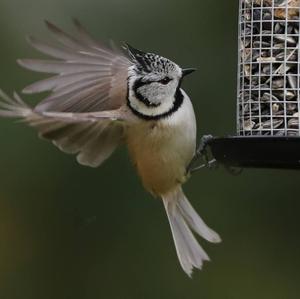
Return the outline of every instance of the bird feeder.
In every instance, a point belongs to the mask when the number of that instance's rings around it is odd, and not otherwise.
[[[237,105],[237,136],[222,138],[213,138],[207,142],[216,160],[228,166],[282,168],[300,168],[300,51],[299,47],[300,37],[300,0],[240,0],[239,17],[239,49],[238,72]]]

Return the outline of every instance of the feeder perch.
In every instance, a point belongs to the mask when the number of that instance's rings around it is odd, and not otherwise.
[[[239,17],[239,51],[238,74],[237,107],[237,136],[209,139],[207,143],[215,159],[219,162],[229,166],[244,167],[273,168],[300,168],[300,116],[299,112],[300,104],[300,51],[299,47],[300,37],[299,29],[300,25],[300,0],[240,0]]]

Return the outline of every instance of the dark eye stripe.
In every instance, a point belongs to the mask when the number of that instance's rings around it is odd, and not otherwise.
[[[160,83],[164,85],[168,84],[168,83],[173,80],[172,79],[168,77],[166,77],[160,80],[154,81],[142,81],[142,79],[137,80],[134,85],[133,88],[135,90],[136,90],[141,87],[147,85],[151,84],[152,83]]]
[[[153,83],[153,81],[144,82],[143,83],[141,79],[140,79],[136,81],[133,87],[134,95],[135,93],[136,98],[140,101],[146,106],[150,108],[153,107],[151,108],[159,107],[160,105],[160,103],[153,103],[151,102],[141,94],[139,94],[141,93],[137,90],[141,87],[145,85]]]
[[[168,77],[166,77],[162,79],[157,81],[142,81],[142,79],[136,80],[133,86],[133,90],[136,97],[139,100],[146,106],[150,108],[155,108],[160,106],[160,103],[153,103],[151,102],[141,94],[141,93],[137,90],[143,86],[148,85],[152,83],[159,83],[165,85],[167,85],[172,79]]]
[[[137,80],[134,84],[133,89],[136,90],[143,86],[153,83],[153,81],[142,81],[142,79]]]

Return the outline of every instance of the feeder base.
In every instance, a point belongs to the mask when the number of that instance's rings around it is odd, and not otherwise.
[[[229,136],[230,137],[219,138],[215,137],[207,141],[207,146],[209,146],[214,157],[218,162],[226,165],[226,166],[246,168],[266,168],[289,169],[300,169],[300,137],[256,137],[258,136],[251,137]]]

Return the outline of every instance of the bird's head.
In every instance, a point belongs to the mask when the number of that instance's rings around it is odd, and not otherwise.
[[[188,74],[192,73],[195,69],[183,69],[170,60],[161,56],[151,53],[146,53],[136,49],[128,45],[126,45],[129,56],[133,64],[129,69],[128,86],[128,103],[132,109],[149,118],[158,118],[162,115],[164,115],[173,108],[177,97],[182,97],[180,87],[183,77]]]

